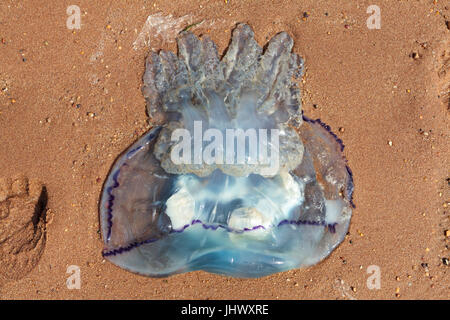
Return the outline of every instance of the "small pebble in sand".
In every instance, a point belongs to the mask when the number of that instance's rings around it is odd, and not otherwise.
[[[393,145],[393,143],[390,139],[388,142],[388,145],[392,147]]]
[[[450,237],[450,230],[445,230],[444,233],[446,237]]]
[[[417,52],[412,52],[410,55],[410,57],[414,59],[415,60],[419,59],[420,57],[419,53]]]
[[[309,12],[303,12],[303,18],[308,18],[310,16]]]
[[[337,130],[339,130],[339,132],[343,133],[345,131],[344,127],[341,127]]]
[[[447,258],[442,258],[442,261],[444,265],[448,266],[450,263],[449,259]]]

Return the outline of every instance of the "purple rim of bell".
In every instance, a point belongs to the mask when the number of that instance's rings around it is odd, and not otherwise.
[[[346,164],[345,166],[347,171],[349,175],[349,179],[346,192],[347,197],[349,202],[353,209],[357,207],[354,203],[353,199],[354,183],[353,178],[353,174],[349,166],[348,165],[348,161],[345,156],[343,152],[345,147],[342,140],[332,131],[330,126],[323,122],[322,122],[320,118],[314,119],[316,120],[311,119],[304,115],[302,110],[302,116],[303,120],[309,123],[316,123],[322,126],[336,141],[340,146],[340,149],[342,157]]]
[[[218,229],[222,229],[228,232],[238,233],[238,234],[250,231],[254,231],[260,229],[267,230],[264,226],[260,225],[250,228],[246,228],[238,230],[233,229],[227,226],[218,224],[216,225],[205,224],[200,220],[196,219],[189,224],[184,225],[182,228],[176,229],[172,229],[169,234],[177,233],[181,233],[190,227],[194,225],[199,224],[206,230],[210,229],[214,231]],[[152,238],[139,242],[134,242],[125,247],[119,247],[119,248],[107,251],[103,251],[103,256],[105,257],[113,255],[114,256],[121,253],[129,251],[142,245],[152,243],[162,239],[163,238]],[[331,233],[335,233],[335,230],[337,223],[330,224],[326,224],[324,221],[320,222],[301,220],[286,220],[282,220],[276,227],[279,227],[283,225],[304,225],[321,226],[325,226],[329,229]]]
[[[112,220],[113,216],[112,214],[114,201],[115,197],[112,193],[113,189],[117,188],[120,185],[118,181],[118,177],[120,173],[120,171],[123,166],[127,166],[127,163],[123,163],[121,167],[113,174],[113,186],[108,187],[106,191],[108,195],[107,208],[106,207],[108,226],[107,236],[106,238],[108,242],[111,236],[112,228]],[[138,147],[131,150],[126,153],[126,157],[129,158],[137,152],[143,148],[143,145]],[[150,134],[147,140],[149,142],[156,137],[159,132],[161,128],[157,128],[152,134]]]

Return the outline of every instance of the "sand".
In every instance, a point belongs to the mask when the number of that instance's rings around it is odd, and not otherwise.
[[[450,238],[445,231],[450,229],[448,165],[449,155],[449,107],[448,86],[450,82],[449,7],[444,1],[276,1],[162,1],[108,2],[76,1],[81,10],[81,30],[69,30],[66,25],[68,2],[29,1],[25,3],[5,0],[0,3],[0,207],[0,237],[10,239],[0,243],[0,299],[55,299],[413,299],[450,298],[449,251]],[[209,34],[222,53],[229,43],[231,31],[238,21],[251,25],[261,46],[277,32],[287,31],[295,40],[294,51],[305,58],[306,72],[301,82],[305,114],[328,123],[346,144],[345,154],[354,173],[356,206],[347,238],[329,257],[316,266],[277,274],[259,279],[236,279],[200,272],[177,275],[164,279],[147,278],[124,271],[103,259],[98,216],[98,202],[103,183],[113,162],[120,153],[150,127],[145,111],[145,102],[140,90],[145,58],[150,47],[177,50],[173,39],[180,28],[203,21],[191,29],[196,35]],[[171,13],[172,29],[160,32],[144,27],[148,16],[158,13],[165,18]],[[381,29],[368,29],[366,9],[371,3],[381,7]],[[32,186],[45,186],[47,212],[37,214],[30,213],[39,198]],[[69,289],[65,283],[71,272],[70,266],[79,266],[81,289]],[[367,286],[368,270],[380,270],[380,289]],[[11,230],[22,230],[19,236]]]

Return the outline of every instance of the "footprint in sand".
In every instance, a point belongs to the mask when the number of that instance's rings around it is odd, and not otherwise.
[[[12,280],[16,280],[22,278],[36,266],[44,250],[46,238],[45,230],[47,198],[47,192],[44,185],[36,181],[29,181],[27,177],[22,176],[15,179],[5,178],[0,178],[0,284],[5,281]]]

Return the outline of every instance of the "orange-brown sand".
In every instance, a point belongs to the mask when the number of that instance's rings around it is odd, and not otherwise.
[[[81,30],[69,30],[66,25],[68,2],[3,0],[0,6],[0,298],[51,299],[173,299],[413,299],[450,298],[449,247],[450,242],[449,189],[449,111],[448,88],[450,81],[449,4],[444,1],[262,1],[105,1],[76,1],[81,10]],[[305,59],[306,71],[301,83],[305,114],[313,118],[319,117],[337,132],[346,145],[345,154],[354,173],[356,206],[347,238],[327,259],[315,266],[277,274],[259,279],[237,279],[201,272],[182,274],[163,279],[146,278],[122,270],[101,258],[102,240],[99,232],[98,203],[103,183],[115,158],[150,127],[141,90],[144,61],[150,47],[177,50],[171,34],[150,34],[150,41],[136,43],[148,16],[159,12],[177,18],[188,16],[181,24],[204,22],[190,28],[197,35],[208,34],[223,52],[229,43],[231,31],[237,22],[247,22],[254,29],[257,41],[262,45],[278,32],[287,31],[295,40],[294,51]],[[373,3],[381,8],[381,29],[367,29],[366,20],[371,15],[365,11]],[[80,266],[81,288],[69,290],[66,285],[67,268],[72,265]],[[379,266],[381,278],[380,289],[367,288],[368,266]],[[48,195],[47,212],[31,213],[39,198],[40,182],[45,186]]]

